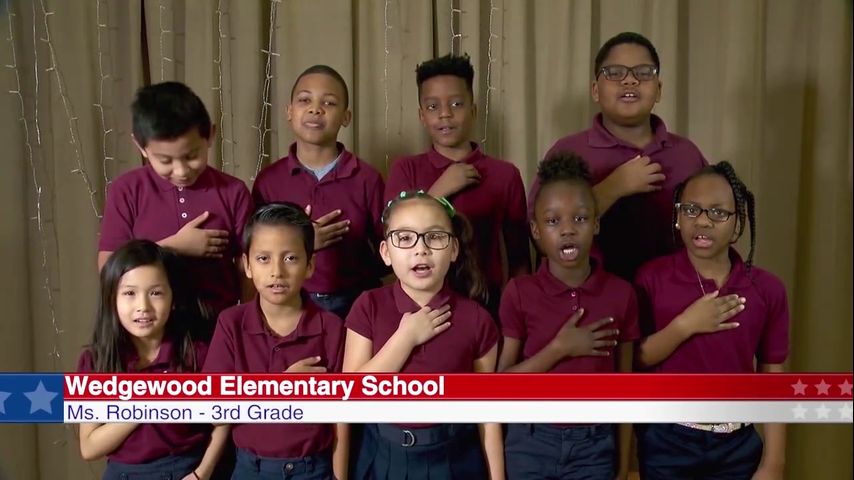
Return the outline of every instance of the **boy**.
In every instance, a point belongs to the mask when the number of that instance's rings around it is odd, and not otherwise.
[[[432,148],[424,153],[399,159],[391,166],[384,198],[389,201],[402,191],[423,190],[436,197],[446,197],[472,224],[479,268],[484,272],[489,289],[490,311],[496,313],[501,290],[507,279],[502,268],[506,262],[509,277],[530,272],[530,255],[525,214],[525,194],[520,172],[513,164],[487,156],[471,138],[477,111],[473,95],[474,70],[468,56],[448,55],[421,63],[416,70],[419,98],[419,119],[432,139]],[[503,239],[506,255],[502,255],[501,243]]]
[[[296,137],[287,156],[262,171],[254,184],[253,196],[257,204],[287,201],[303,206],[315,223],[316,270],[305,286],[312,300],[343,319],[360,292],[378,285],[382,271],[377,251],[380,243],[383,181],[379,173],[346,149],[337,139],[340,128],[349,125],[351,117],[347,87],[339,73],[327,65],[316,65],[304,71],[295,81],[286,115]]]
[[[258,292],[254,301],[227,309],[220,315],[203,370],[209,372],[269,373],[291,372],[340,372],[343,360],[344,328],[342,320],[331,313],[321,310],[306,298],[302,286],[314,271],[314,228],[311,221],[300,206],[289,204],[268,204],[258,209],[246,225],[243,240],[244,249],[243,262],[246,276],[251,279]],[[348,446],[343,426],[336,427],[329,424],[279,424],[237,424],[232,429],[234,443],[237,448],[237,462],[233,478],[267,478],[272,475],[309,475],[313,478],[331,478],[333,471],[333,455],[335,478],[345,478]]]
[[[707,164],[701,152],[691,141],[668,132],[663,121],[651,112],[660,99],[661,83],[659,78],[660,62],[656,49],[648,39],[637,33],[623,32],[608,40],[600,49],[595,58],[594,79],[591,90],[592,99],[600,105],[601,113],[595,117],[591,128],[558,140],[547,154],[571,151],[583,157],[590,165],[595,195],[601,217],[601,230],[597,238],[598,254],[603,257],[605,269],[631,282],[637,268],[646,261],[675,250],[670,224],[673,191],[676,185]],[[538,184],[535,179],[529,198],[535,198]],[[529,216],[532,216],[533,204],[529,202]]]
[[[132,140],[147,161],[146,165],[124,173],[113,182],[108,192],[99,240],[98,267],[102,267],[111,253],[132,239],[147,239],[187,256],[190,270],[202,300],[212,309],[214,314],[238,302],[241,292],[237,260],[240,254],[239,239],[244,225],[252,210],[252,202],[247,188],[242,181],[208,166],[208,149],[216,130],[202,102],[187,86],[177,82],[166,82],[140,88],[132,105],[133,123]]]

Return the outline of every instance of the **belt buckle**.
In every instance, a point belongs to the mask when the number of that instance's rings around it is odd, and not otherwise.
[[[409,430],[404,429],[402,431],[404,435],[404,442],[400,445],[403,447],[413,447],[416,443],[416,438],[413,433]]]

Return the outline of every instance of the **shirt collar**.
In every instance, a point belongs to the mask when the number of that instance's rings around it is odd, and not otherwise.
[[[303,310],[295,330],[290,334],[285,337],[279,338],[279,340],[288,341],[306,337],[315,336],[322,333],[322,324],[319,320],[319,309],[308,297],[305,292],[301,292]],[[269,328],[265,323],[263,311],[260,306],[260,296],[257,294],[252,303],[247,305],[247,309],[245,310],[242,323],[243,331],[251,335],[271,335]]]
[[[683,283],[693,285],[698,285],[702,282],[703,286],[702,290],[710,292],[716,289],[715,281],[701,277],[691,262],[686,248],[683,248],[675,254],[673,265],[676,278]],[[751,282],[745,265],[740,255],[734,248],[729,247],[729,256],[731,263],[731,270],[726,282],[725,286],[741,288],[750,286]]]
[[[603,124],[603,114],[600,113],[595,116],[592,127],[588,132],[588,143],[591,147],[598,148],[609,148],[620,145],[636,148],[635,146],[627,144],[613,135]],[[657,151],[662,148],[670,146],[669,134],[663,120],[655,114],[651,114],[650,119],[653,135],[652,149],[649,145],[645,150]]]
[[[174,344],[170,338],[164,336],[157,355],[152,363],[145,367],[143,370],[166,368],[172,365],[174,353]],[[123,362],[128,371],[135,371],[137,363],[139,362],[139,355],[131,342],[130,349],[124,352],[123,357]]]
[[[150,160],[146,162],[146,170],[160,191],[167,191],[179,189],[183,190],[204,191],[208,190],[213,184],[214,180],[213,173],[210,166],[206,166],[193,185],[186,187],[178,187],[173,184],[156,173],[150,164]]]
[[[393,296],[398,312],[402,314],[415,312],[421,308],[402,288],[399,280],[396,280],[392,288]],[[427,306],[433,309],[446,305],[451,305],[451,301],[453,296],[450,287],[445,283],[442,288],[429,302]]]
[[[428,159],[435,168],[442,169],[456,162],[446,157],[435,150],[435,147],[431,147],[427,153]],[[469,142],[473,150],[465,158],[460,161],[463,163],[473,163],[479,160],[484,156],[478,143],[474,142]]]
[[[347,149],[340,141],[336,143],[339,154],[336,160],[338,162],[331,172],[327,173],[318,183],[322,183],[340,178],[347,178],[353,176],[358,168],[358,163],[354,154]],[[296,150],[297,149],[296,142],[290,144],[288,156],[283,160],[287,162],[288,171],[294,176],[303,173],[308,174],[315,178],[313,173],[307,170],[300,162],[297,157]]]
[[[589,275],[580,287],[571,287],[553,275],[550,271],[548,265],[548,260],[543,261],[535,275],[543,289],[549,296],[557,296],[575,290],[580,290],[591,295],[598,295],[602,290],[608,275],[593,256],[589,258],[591,270]]]

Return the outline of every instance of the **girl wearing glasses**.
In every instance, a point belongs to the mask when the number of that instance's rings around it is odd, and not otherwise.
[[[470,227],[444,198],[436,198],[419,191],[402,193],[388,203],[382,217],[385,238],[380,245],[380,254],[386,265],[391,266],[398,280],[393,284],[366,292],[357,299],[346,321],[347,333],[343,371],[367,372],[448,373],[494,372],[497,358],[498,331],[492,318],[477,302],[484,295],[486,288],[470,247]],[[475,425],[444,424],[440,425],[374,425],[365,427],[355,473],[356,479],[440,478],[457,479],[504,478],[501,430],[499,424]]]
[[[752,265],[755,242],[755,198],[726,161],[701,170],[676,189],[673,225],[685,247],[681,251],[649,262],[640,269],[636,281],[639,296],[641,329],[646,337],[640,343],[636,361],[644,368],[667,373],[732,373],[781,372],[789,350],[788,334],[789,322],[788,303],[784,285],[776,276]],[[684,424],[638,426],[640,475],[645,479],[686,478],[783,478],[785,432],[783,425],[764,425],[764,446],[753,425],[742,423]],[[750,225],[750,250],[745,261],[732,246]]]

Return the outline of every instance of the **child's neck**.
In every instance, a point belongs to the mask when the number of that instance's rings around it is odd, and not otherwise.
[[[612,121],[603,114],[602,121],[604,126],[610,133],[619,139],[636,147],[641,149],[647,146],[653,139],[653,135],[650,118],[637,125],[631,125],[627,126],[618,124]]]
[[[135,366],[137,370],[144,368],[152,364],[158,355],[162,344],[162,336],[158,338],[142,338],[134,337],[131,339],[138,356],[138,360]]]
[[[591,272],[589,257],[587,259],[575,268],[566,268],[558,265],[550,260],[548,264],[549,272],[556,278],[571,288],[579,288],[587,279]]]
[[[433,288],[423,290],[419,289],[414,289],[401,282],[401,287],[406,294],[420,307],[425,307],[442,288],[441,284]]]
[[[269,303],[261,299],[260,306],[267,326],[274,332],[280,336],[286,336],[294,331],[303,313],[302,298],[298,295],[293,299],[284,305],[277,305]]]
[[[700,277],[714,280],[717,287],[720,288],[725,284],[729,276],[732,267],[728,249],[722,253],[707,259],[694,257],[689,253],[689,259],[695,270]]]
[[[297,140],[296,145],[296,155],[299,162],[308,167],[314,169],[319,169],[328,165],[336,159],[339,155],[337,142],[330,145],[316,145]]]
[[[459,145],[451,147],[447,147],[435,144],[433,145],[435,150],[440,154],[449,159],[455,162],[460,162],[470,155],[473,150],[472,145],[470,141],[466,141]]]

